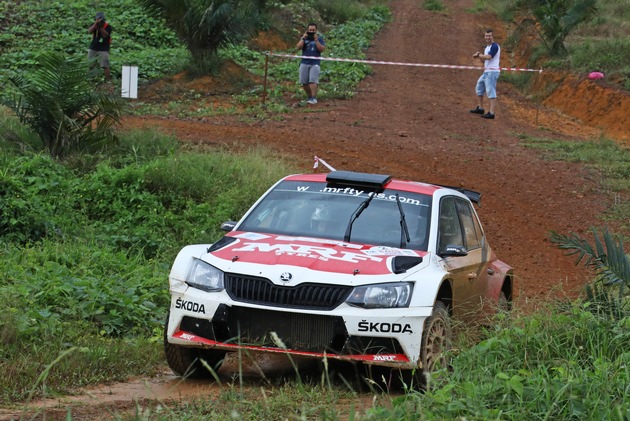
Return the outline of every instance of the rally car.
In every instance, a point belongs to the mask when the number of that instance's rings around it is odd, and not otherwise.
[[[395,179],[388,175],[340,171],[287,176],[271,187],[238,222],[229,221],[222,225],[227,234],[213,244],[188,245],[179,252],[169,276],[171,303],[165,329],[165,351],[169,367],[180,376],[201,376],[218,367],[228,352],[249,350],[259,352],[284,353],[299,357],[338,359],[426,373],[444,365],[451,338],[450,317],[466,320],[481,317],[508,305],[512,299],[513,279],[512,267],[497,259],[489,244],[472,203],[479,203],[480,194],[470,190]]]

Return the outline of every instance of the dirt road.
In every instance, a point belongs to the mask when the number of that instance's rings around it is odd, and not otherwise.
[[[337,169],[384,173],[405,178],[470,188],[482,193],[480,215],[491,244],[500,258],[515,267],[517,301],[523,303],[534,298],[557,294],[560,288],[575,294],[590,277],[548,241],[549,232],[588,234],[588,226],[601,224],[598,218],[613,199],[600,191],[597,176],[578,165],[543,160],[537,152],[520,146],[520,135],[565,138],[578,141],[597,136],[598,132],[546,109],[541,109],[536,126],[536,105],[526,102],[506,84],[500,83],[496,120],[486,120],[467,111],[475,105],[474,86],[480,71],[376,65],[372,75],[360,84],[358,94],[351,100],[323,100],[317,105],[297,109],[281,118],[248,124],[231,117],[208,118],[198,121],[141,117],[126,118],[125,127],[161,127],[185,140],[215,144],[266,145],[292,157],[307,171],[311,169],[314,155],[320,156]],[[384,61],[441,64],[474,65],[471,55],[484,46],[484,28],[493,26],[496,42],[505,42],[505,34],[499,23],[489,15],[468,13],[473,0],[448,0],[448,13],[436,13],[424,10],[417,0],[392,0],[393,20],[378,35],[368,54],[369,59]],[[104,386],[105,393],[73,398],[71,405],[84,405],[75,411],[83,419],[99,418],[107,407],[119,411],[134,407],[134,398],[162,400],[171,397],[178,399],[218,393],[212,385],[189,381],[179,382],[168,376],[158,379],[144,379],[121,385]],[[47,419],[64,418],[66,401],[62,400],[61,408],[46,408]],[[504,51],[503,65],[509,65],[509,51]]]

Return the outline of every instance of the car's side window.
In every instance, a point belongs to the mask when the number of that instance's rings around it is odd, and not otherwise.
[[[439,250],[443,250],[448,245],[461,246],[465,246],[463,238],[462,231],[458,215],[455,198],[451,197],[446,197],[441,200],[440,205],[440,211],[438,232],[439,236],[438,242],[439,246]]]
[[[464,236],[466,241],[466,246],[467,250],[472,250],[481,247],[482,243],[482,234],[480,226],[472,209],[470,203],[463,200],[457,200],[456,205],[464,232]]]

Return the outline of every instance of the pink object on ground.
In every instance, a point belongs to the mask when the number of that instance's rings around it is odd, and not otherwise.
[[[589,72],[588,78],[591,80],[595,80],[604,78],[604,73],[600,72],[591,72],[590,74]]]

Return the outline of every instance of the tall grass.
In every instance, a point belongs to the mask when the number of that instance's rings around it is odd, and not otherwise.
[[[4,193],[0,197],[0,263],[3,275],[0,282],[0,370],[7,375],[0,376],[0,403],[24,399],[43,368],[70,345],[78,348],[71,358],[60,360],[48,376],[46,386],[51,393],[106,380],[122,379],[133,374],[154,374],[164,365],[161,344],[162,325],[168,308],[167,277],[174,256],[183,245],[198,242],[212,243],[223,235],[218,224],[228,219],[238,219],[260,194],[281,177],[296,171],[282,157],[260,147],[234,155],[222,150],[177,151],[170,138],[156,137],[155,132],[134,132],[121,135],[128,149],[117,150],[110,158],[84,156],[91,165],[82,165],[76,158],[60,163],[45,155],[22,154],[5,148],[0,155],[0,185]],[[0,127],[0,140],[9,133]]]
[[[408,419],[442,420],[450,419],[484,420],[491,419],[514,420],[551,420],[588,419],[625,420],[630,416],[630,351],[630,317],[615,321],[597,315],[594,305],[584,301],[574,303],[562,302],[551,303],[532,314],[518,312],[488,333],[488,337],[477,345],[463,350],[453,360],[451,370],[437,374],[445,380],[442,385],[423,394],[414,393],[392,400],[393,408],[375,408],[370,413],[381,419],[393,420]]]

